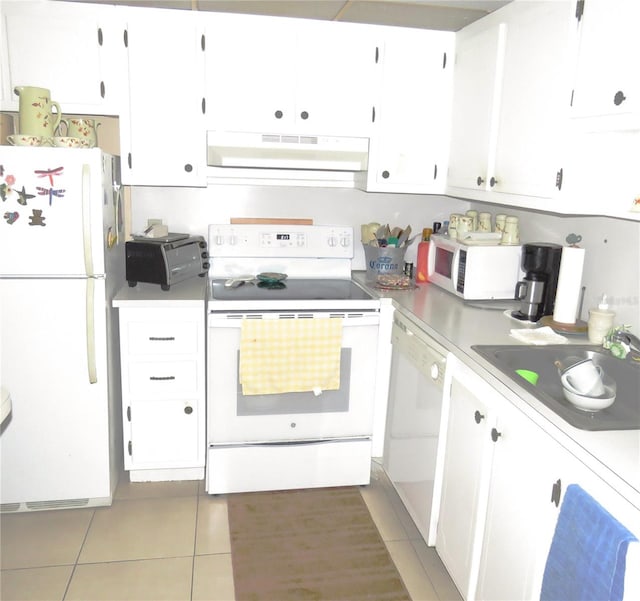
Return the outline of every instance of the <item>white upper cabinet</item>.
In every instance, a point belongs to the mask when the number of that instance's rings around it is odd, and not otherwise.
[[[373,122],[371,130],[369,164],[364,190],[376,192],[445,193],[449,145],[455,35],[449,32],[414,30],[403,28],[387,28],[379,33],[380,43],[376,68]]]
[[[126,42],[128,59],[129,107],[121,116],[122,183],[134,185],[206,186],[206,141],[204,83],[204,30],[199,14],[187,11],[154,9],[127,9]]]
[[[17,112],[19,100],[14,91],[15,86],[34,86],[50,89],[52,100],[59,103],[64,114],[116,115],[120,113],[126,81],[123,77],[124,55],[121,42],[121,28],[117,25],[114,7],[78,3],[4,0],[0,5],[2,18],[1,51],[0,64],[2,77],[0,109]]]
[[[514,6],[513,16],[508,19],[497,135],[495,165],[488,182],[489,188],[497,192],[546,198],[552,197],[561,189],[562,165],[564,156],[565,124],[570,102],[571,90],[570,80],[574,64],[577,23],[573,15],[575,7],[573,2],[562,1],[558,2],[525,2]]]
[[[457,34],[452,114],[451,147],[448,176],[448,186],[455,189],[482,191],[486,189],[493,163],[497,118],[499,88],[501,84],[506,28],[503,24],[498,23],[485,27],[466,28]]]
[[[640,20],[640,3],[635,0],[585,0],[580,23],[580,51],[571,113],[573,117],[616,117],[601,127],[640,129],[640,55],[638,44],[637,27]]]
[[[565,138],[564,127],[569,106],[577,22],[573,16],[574,3],[562,0],[557,2],[515,2],[466,28],[458,34],[454,94],[452,142],[448,183],[450,193],[467,195],[474,190],[472,197],[499,203],[538,207],[538,202],[517,197],[552,198],[557,192],[556,184],[561,187],[562,151]]]
[[[207,16],[206,80],[208,113],[207,126],[211,130],[339,136],[368,136],[371,120],[371,89],[375,64],[375,46],[367,34],[369,28],[360,25],[241,15],[214,14]]]

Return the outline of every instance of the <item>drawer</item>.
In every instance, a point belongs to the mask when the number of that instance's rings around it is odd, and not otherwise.
[[[176,399],[196,396],[197,392],[201,385],[198,378],[198,362],[194,359],[184,361],[169,361],[129,362],[129,392],[132,397],[140,398],[165,399]]]
[[[130,355],[192,354],[198,352],[198,335],[203,326],[195,320],[158,322],[132,321],[128,323],[127,333],[128,351]]]

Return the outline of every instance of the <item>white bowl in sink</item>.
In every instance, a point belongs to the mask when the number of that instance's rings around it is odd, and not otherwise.
[[[574,389],[563,378],[562,386],[564,397],[573,405],[581,410],[590,411],[599,411],[607,408],[614,403],[616,396],[616,387],[615,383],[607,378],[604,382],[604,392],[600,395],[595,396],[583,395],[579,393]]]

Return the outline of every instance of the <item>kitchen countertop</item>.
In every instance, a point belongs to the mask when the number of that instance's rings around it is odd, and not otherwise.
[[[113,307],[148,308],[168,308],[175,307],[179,308],[200,307],[204,310],[206,295],[207,278],[194,277],[172,285],[169,291],[164,291],[158,284],[139,283],[134,287],[129,287],[126,283],[117,293],[113,300]]]
[[[470,347],[479,344],[498,345],[507,344],[514,345],[521,344],[509,334],[510,329],[533,327],[504,315],[507,308],[517,308],[517,301],[464,301],[432,284],[419,285],[415,289],[394,291],[380,290],[367,285],[364,271],[353,273],[353,279],[377,297],[391,300],[396,309],[456,355],[459,359],[484,378],[505,397],[613,487],[640,510],[640,430],[616,431],[585,431],[573,427],[539,401],[524,388],[505,376]],[[569,343],[588,344],[586,335],[567,337]]]

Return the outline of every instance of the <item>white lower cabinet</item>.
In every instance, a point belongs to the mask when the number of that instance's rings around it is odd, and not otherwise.
[[[436,550],[464,598],[490,601],[522,599],[539,599],[544,570],[564,494],[569,484],[578,484],[640,539],[640,511],[585,464],[478,375],[455,358],[448,360],[450,391],[441,502],[436,543]],[[627,569],[626,599],[631,599],[640,585],[636,571]]]
[[[130,471],[131,480],[197,479],[204,477],[205,447],[205,398],[204,311],[200,308],[121,308],[120,316],[121,371],[122,375],[124,467]]]

